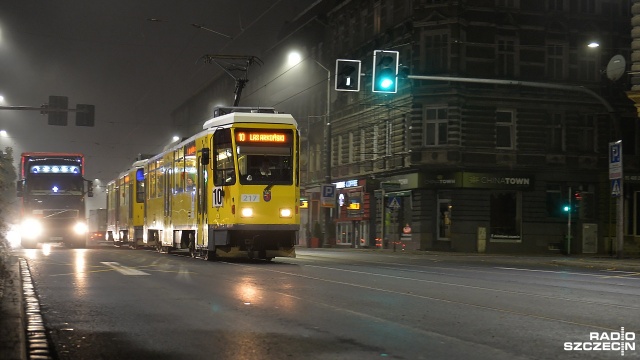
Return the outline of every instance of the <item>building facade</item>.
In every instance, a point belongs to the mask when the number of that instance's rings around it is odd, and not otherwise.
[[[640,232],[640,164],[638,155],[636,110],[626,94],[631,85],[626,71],[616,78],[606,71],[614,54],[629,60],[631,39],[631,0],[549,0],[545,1],[491,0],[457,1],[447,0],[341,1],[320,1],[282,28],[281,41],[260,51],[265,64],[254,72],[241,106],[271,106],[294,115],[304,135],[302,173],[309,206],[304,212],[302,237],[304,242],[316,222],[331,224],[325,228],[325,244],[333,246],[400,247],[406,249],[524,253],[612,253],[615,249],[615,209],[608,169],[610,143],[622,139],[624,158],[624,221],[625,248],[636,249]],[[400,63],[411,76],[399,79],[398,93],[389,94],[371,92],[372,53],[376,50],[398,50]],[[233,82],[223,75],[173,113],[177,124],[201,124],[209,115],[208,102],[224,88],[233,89]],[[334,91],[335,59],[353,59],[362,61],[360,92]],[[327,182],[337,184],[337,200],[329,212],[321,206],[319,186]],[[283,65],[286,54],[294,48],[304,55],[299,65]],[[234,99],[227,94],[227,105]],[[599,47],[588,47],[598,41]]]

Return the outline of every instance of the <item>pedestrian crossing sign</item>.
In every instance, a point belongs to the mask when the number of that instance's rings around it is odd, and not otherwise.
[[[612,187],[611,185],[612,190],[611,193],[612,197],[619,197],[621,194],[621,189],[620,178],[616,178],[618,179],[612,179],[611,182]]]

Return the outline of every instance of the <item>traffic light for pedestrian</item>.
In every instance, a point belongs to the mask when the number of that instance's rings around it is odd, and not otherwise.
[[[399,53],[396,51],[375,50],[373,60],[374,64],[373,68],[372,83],[372,92],[391,93],[397,93],[397,80],[399,60]]]
[[[86,104],[76,104],[76,126],[86,126],[93,127],[95,123],[95,106]]]
[[[335,89],[338,91],[360,91],[360,86],[361,60],[336,59],[335,84]]]
[[[49,96],[49,101],[46,107],[46,112],[48,116],[48,124],[51,125],[62,126],[66,126],[67,124],[68,101],[68,97],[64,96]]]

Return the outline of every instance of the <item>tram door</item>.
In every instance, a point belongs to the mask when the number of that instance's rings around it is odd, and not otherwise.
[[[174,238],[173,231],[170,230],[173,228],[172,221],[172,203],[173,175],[173,171],[171,167],[170,167],[165,170],[164,179],[164,224],[162,234],[161,236],[164,236],[164,240],[163,243],[170,243],[172,247],[176,245],[174,243]]]
[[[208,195],[207,186],[207,165],[209,161],[209,152],[207,148],[206,151],[198,153],[197,166],[197,172],[196,195],[197,217],[196,219],[197,223],[197,240],[196,238],[197,245],[203,246],[204,245],[208,245],[208,237],[207,214],[208,209],[207,202],[207,193]],[[203,165],[203,156],[205,160]]]

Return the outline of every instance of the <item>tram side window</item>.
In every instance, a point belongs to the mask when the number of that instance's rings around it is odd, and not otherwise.
[[[136,186],[135,190],[136,192],[136,203],[143,203],[144,201],[145,195],[145,191],[144,180],[145,182],[144,173],[144,169],[137,169],[136,172],[136,178],[135,182]]]
[[[233,155],[233,151],[230,132],[230,129],[222,129],[215,132],[214,136],[215,162],[214,166],[215,170],[214,174],[214,183],[216,186],[229,185],[235,184],[234,160]]]
[[[148,196],[149,199],[157,197],[156,196],[156,181],[157,181],[156,177],[155,164],[150,164],[149,171],[149,191],[150,189]]]

